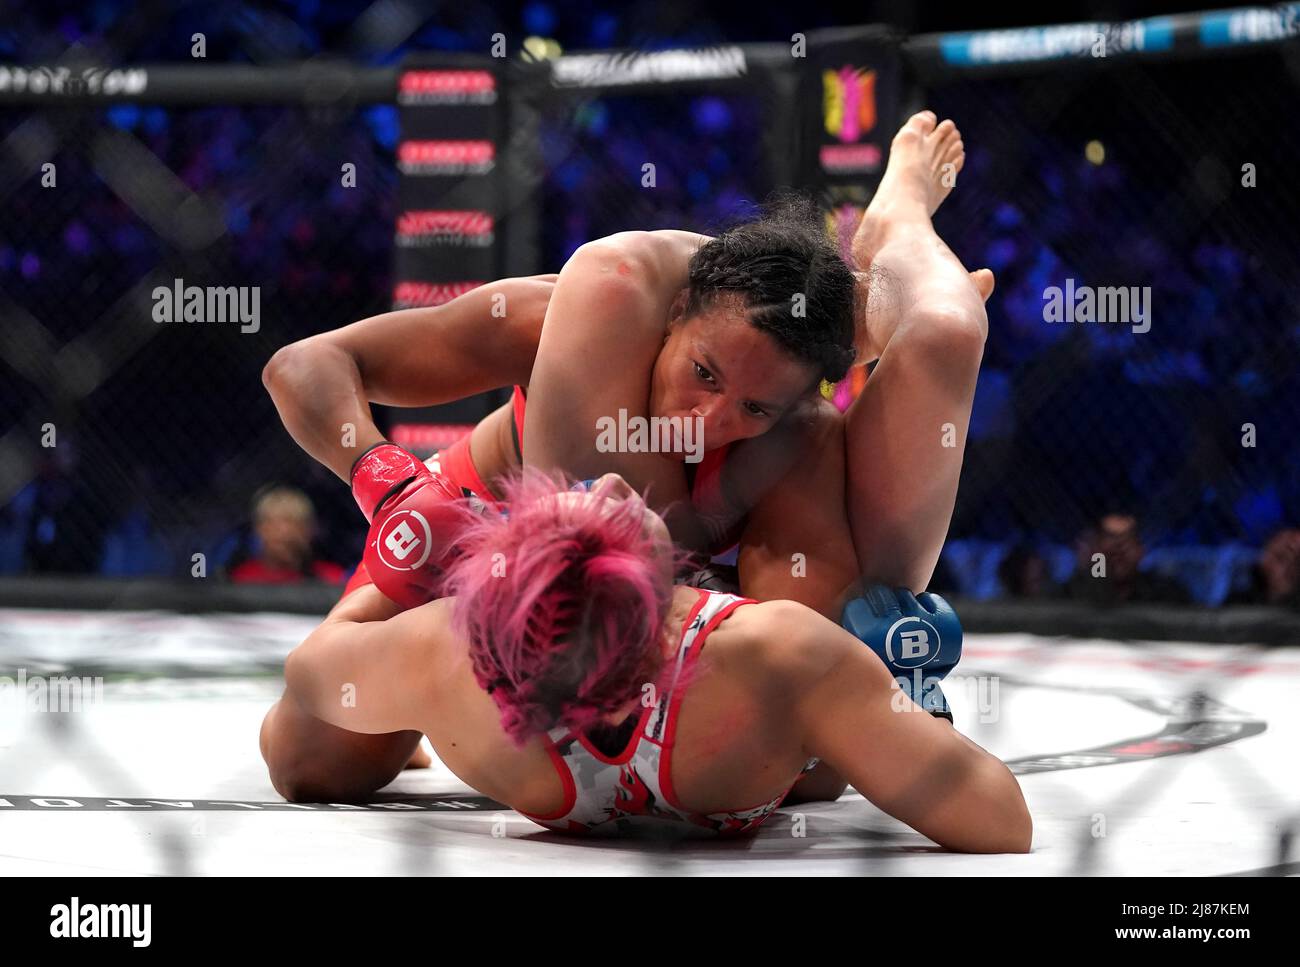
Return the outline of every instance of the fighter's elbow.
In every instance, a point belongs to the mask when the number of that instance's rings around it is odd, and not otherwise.
[[[1029,853],[1032,845],[1033,821],[1018,782],[1002,762],[991,763],[993,773],[989,779],[989,789],[978,838],[980,842],[977,852],[998,853]]]
[[[906,344],[912,351],[925,355],[933,362],[946,365],[978,364],[983,354],[988,332],[987,313],[982,305],[972,301],[965,305],[948,303],[915,311],[903,329],[907,336]]]
[[[1011,807],[1011,814],[1008,825],[1008,831],[1011,842],[1006,852],[1027,853],[1031,851],[1033,834],[1033,820],[1018,784],[1015,782],[1015,794]]]
[[[1026,809],[1022,824],[1017,827],[1017,837],[1008,852],[1023,853],[1028,853],[1032,850],[1033,822]]]

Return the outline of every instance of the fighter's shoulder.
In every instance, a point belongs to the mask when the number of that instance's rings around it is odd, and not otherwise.
[[[830,621],[804,605],[788,600],[774,600],[752,604],[735,609],[728,622],[728,634],[737,651],[745,654],[744,666],[749,677],[762,687],[784,692],[792,688],[796,690],[820,679],[834,667],[847,643],[841,630]]]
[[[701,245],[710,240],[709,236],[683,230],[659,229],[657,230],[632,230],[616,233],[593,240],[585,244],[593,246],[614,246],[641,253],[661,253],[667,251],[693,251]]]
[[[664,274],[679,275],[696,250],[710,239],[706,236],[681,230],[642,230],[616,233],[586,242],[574,255],[581,253],[588,259],[616,259],[636,270],[639,277],[652,282]]]

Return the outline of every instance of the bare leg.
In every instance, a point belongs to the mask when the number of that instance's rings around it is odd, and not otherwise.
[[[776,484],[764,490],[756,506],[750,510],[739,543],[738,566],[743,594],[761,600],[794,600],[836,621],[844,604],[844,591],[852,586],[857,575],[857,564],[846,515],[845,419],[832,404],[819,398],[808,406],[809,416],[802,423],[803,434],[792,445],[793,466]]]
[[[877,360],[907,306],[909,293],[922,291],[923,275],[921,268],[907,259],[898,243],[910,234],[913,241],[927,248],[936,245],[955,259],[930,225],[930,219],[954,188],[965,161],[964,144],[954,123],[949,118],[935,126],[933,112],[923,111],[909,119],[894,140],[886,172],[853,239],[853,254],[868,287],[867,322],[859,338],[860,359]],[[967,274],[983,300],[989,299],[995,285],[991,270],[979,269]]]
[[[965,159],[959,132],[950,120],[938,125],[931,111],[911,117],[893,141],[888,169],[854,239],[854,253],[860,265],[869,265],[875,285],[865,338],[880,359],[865,388],[846,414],[847,510],[860,572],[864,580],[923,590],[928,583],[948,529],[956,494],[974,391],[988,325],[982,303],[992,288],[992,275],[985,270],[972,276],[935,233],[929,217],[948,192]]]
[[[749,515],[741,538],[738,562],[742,593],[760,600],[791,599],[837,621],[849,589],[853,588],[858,570],[845,511],[845,419],[830,403],[819,399],[812,407],[794,467],[776,485],[767,490]],[[786,805],[837,799],[847,787],[847,781],[824,762],[795,783],[784,801]]]

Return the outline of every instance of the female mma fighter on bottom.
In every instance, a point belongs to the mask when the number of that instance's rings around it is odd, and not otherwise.
[[[396,776],[423,733],[443,762],[467,784],[547,827],[570,832],[625,832],[646,824],[733,833],[753,830],[774,811],[797,778],[821,758],[872,802],[947,849],[972,852],[1026,852],[1033,828],[1018,782],[1003,763],[906,699],[878,657],[849,633],[804,606],[787,601],[763,602],[673,584],[675,554],[665,525],[621,479],[609,474],[590,493],[565,491],[538,474],[507,485],[509,517],[463,510],[443,598],[403,612],[372,586],[350,592],[286,662],[286,695],[267,714],[260,741],[276,789],[292,801],[364,798]],[[391,744],[394,733],[408,737],[403,748]]]

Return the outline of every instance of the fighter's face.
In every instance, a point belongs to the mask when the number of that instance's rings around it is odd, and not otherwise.
[[[818,377],[815,368],[784,351],[774,339],[750,323],[741,308],[731,300],[720,300],[714,306],[692,317],[675,315],[653,371],[650,401],[650,416],[698,419],[704,450],[713,450],[740,439],[756,436],[770,429],[794,404],[814,391]]]

